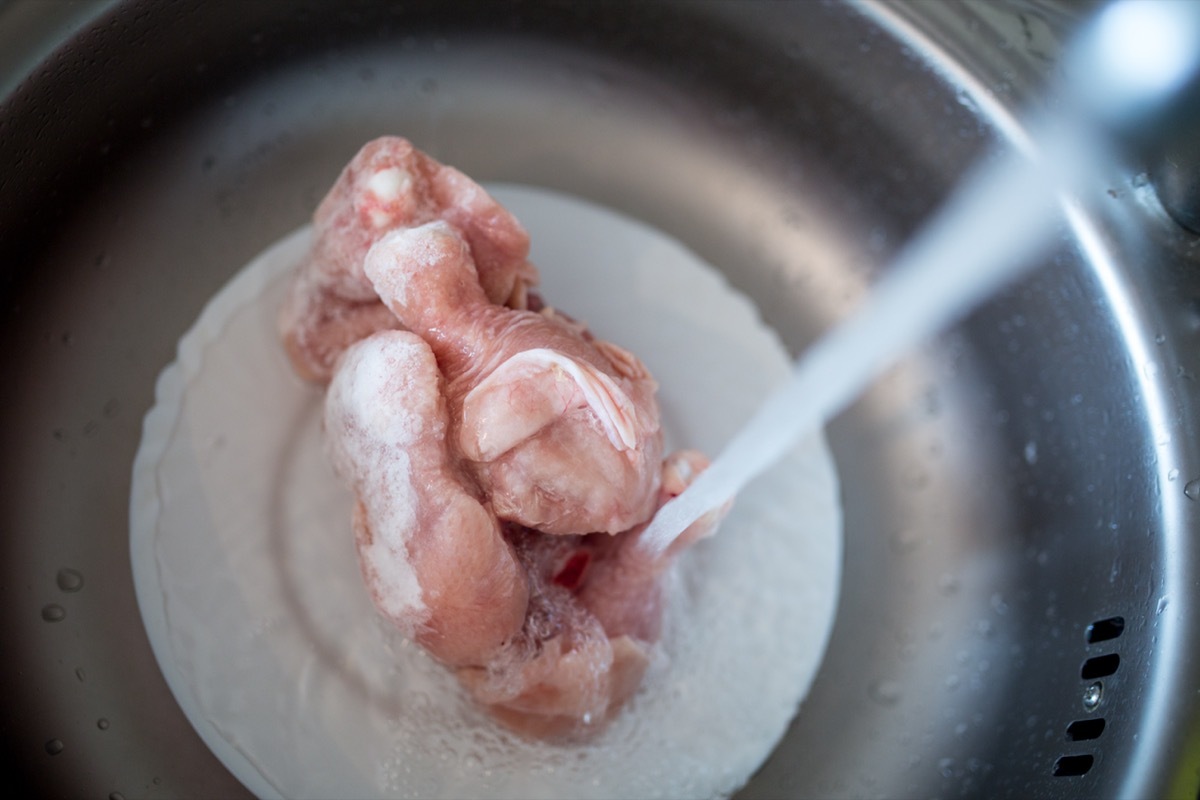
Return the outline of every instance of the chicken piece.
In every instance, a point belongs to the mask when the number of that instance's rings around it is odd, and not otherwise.
[[[714,529],[716,516],[697,521],[666,554],[651,556],[636,546],[643,525],[619,535],[551,536],[511,523],[502,524],[476,494],[454,451],[442,377],[429,347],[414,333],[384,330],[348,348],[328,389],[324,423],[334,466],[356,495],[354,525],[361,569],[376,606],[390,620],[456,673],[465,687],[504,723],[530,736],[564,736],[596,730],[637,689],[648,662],[648,649],[659,637],[662,612],[659,575],[683,547]],[[679,453],[666,461],[656,507],[681,491],[707,463],[698,453]]]
[[[402,139],[384,138],[366,145],[349,165],[315,214],[316,238],[312,252],[294,280],[280,317],[282,337],[296,369],[303,377],[328,382],[324,422],[333,465],[354,492],[353,526],[364,580],[379,612],[454,672],[464,687],[505,724],[533,736],[566,736],[594,732],[637,690],[663,623],[662,572],[693,540],[712,532],[723,510],[699,520],[662,555],[640,546],[642,532],[655,510],[685,487],[708,463],[699,453],[679,452],[664,462],[654,380],[634,354],[592,336],[586,326],[546,305],[529,288],[538,278],[528,258],[529,239],[516,220],[461,173],[437,163]]]
[[[459,671],[459,680],[506,725],[524,734],[539,737],[579,737],[596,731],[637,691],[649,663],[651,646],[660,638],[663,613],[662,574],[690,544],[713,533],[727,510],[726,506],[695,521],[664,553],[653,555],[638,546],[645,524],[619,535],[549,536],[517,526],[506,526],[506,532],[530,578],[530,612],[521,635],[507,643],[484,668],[466,668]],[[680,451],[664,461],[662,486],[656,503],[658,507],[682,492],[709,462],[696,451]]]
[[[354,525],[361,569],[376,606],[389,620],[444,663],[453,666],[476,664],[523,629],[529,594],[527,574],[492,513],[467,487],[447,447],[448,417],[437,366],[429,347],[413,333],[385,330],[347,349],[327,393],[324,420],[333,467],[356,495]]]
[[[336,359],[345,348],[375,331],[399,327],[396,319],[380,301],[361,268],[367,251],[386,232],[439,219],[454,223],[469,244],[479,271],[480,282],[490,302],[524,308],[526,287],[537,282],[537,271],[528,261],[529,237],[518,221],[470,178],[422,153],[401,137],[383,137],[366,144],[346,167],[314,215],[315,246],[291,284],[278,321],[283,340],[296,372],[308,380],[328,382]]]
[[[491,302],[484,291],[468,240],[452,225],[439,221],[387,233],[367,252],[364,270],[378,294],[404,326],[428,341],[446,380],[446,394],[454,427],[451,435],[499,518],[553,534],[618,533],[646,521],[654,510],[662,455],[662,438],[655,396],[657,386],[638,358],[610,343],[597,341],[583,326],[547,307],[538,312],[504,307]]]

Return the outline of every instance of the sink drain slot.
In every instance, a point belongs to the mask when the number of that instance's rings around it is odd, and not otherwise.
[[[1124,632],[1125,620],[1121,615],[1097,621],[1089,625],[1086,631],[1086,639],[1089,644],[1099,643],[1117,638]]]
[[[1106,723],[1105,719],[1101,718],[1096,719],[1078,720],[1073,722],[1068,725],[1066,733],[1068,738],[1072,741],[1084,741],[1097,739],[1103,733]]]
[[[1087,659],[1083,664],[1081,670],[1081,678],[1085,680],[1092,680],[1113,675],[1120,666],[1120,655],[1113,653]]]
[[[1089,754],[1065,756],[1058,759],[1054,768],[1054,777],[1071,777],[1084,775],[1090,770],[1094,763],[1094,757]]]

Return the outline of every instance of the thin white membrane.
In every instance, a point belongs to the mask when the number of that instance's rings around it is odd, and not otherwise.
[[[812,435],[743,492],[716,536],[693,547],[669,575],[665,634],[641,690],[607,730],[587,744],[559,745],[527,741],[508,733],[470,702],[449,674],[379,618],[361,581],[350,526],[351,498],[328,464],[320,427],[323,391],[295,378],[277,338],[275,319],[287,280],[311,241],[306,227],[276,243],[242,270],[210,303],[180,343],[178,359],[161,374],[133,469],[131,549],[139,605],[156,656],[173,693],[198,733],[233,774],[260,797],[454,797],[527,798],[720,797],[740,787],[780,739],[813,680],[832,628],[841,569],[841,511],[834,465],[821,434]],[[647,226],[589,203],[541,189],[499,185],[488,189],[529,228],[545,295],[551,302],[642,358],[657,378],[668,448],[694,447],[715,455],[789,372],[789,356],[750,303],[689,251]]]

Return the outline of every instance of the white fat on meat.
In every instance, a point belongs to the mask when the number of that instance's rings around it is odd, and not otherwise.
[[[426,420],[436,411],[436,398],[404,386],[414,373],[414,365],[422,356],[422,342],[400,340],[390,348],[362,346],[347,353],[346,362],[329,387],[325,409],[325,421],[331,458],[336,471],[355,487],[373,535],[369,545],[360,545],[360,560],[382,611],[394,619],[419,623],[426,614],[419,581],[408,555],[408,541],[418,522],[417,499],[408,449],[417,441]],[[413,398],[413,404],[394,404],[385,399],[399,390]]]
[[[493,460],[559,418],[569,408],[589,408],[604,431],[612,447],[620,452],[636,447],[638,439],[636,408],[628,396],[612,378],[588,364],[547,348],[534,348],[512,356],[476,385],[463,399],[460,444],[466,456],[477,461]]]
[[[379,611],[449,666],[478,666],[521,629],[528,600],[528,580],[496,519],[462,481],[447,443],[448,415],[441,389],[442,379],[431,349],[418,336],[406,331],[381,331],[351,346],[342,357],[326,396],[325,426],[333,465],[357,496],[354,525],[363,576]]]

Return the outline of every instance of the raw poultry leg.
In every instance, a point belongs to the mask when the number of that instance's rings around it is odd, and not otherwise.
[[[506,533],[531,581],[529,615],[523,630],[484,667],[459,670],[460,681],[505,724],[525,734],[542,737],[583,735],[596,730],[637,691],[649,663],[651,647],[660,639],[663,615],[662,574],[691,542],[714,533],[725,508],[696,521],[664,554],[652,555],[637,546],[643,525],[619,535],[548,536],[517,526],[506,526]],[[706,458],[692,450],[671,455],[663,465],[664,477],[658,505],[680,493],[708,463]]]
[[[443,662],[451,666],[479,665],[523,628],[528,604],[528,578],[493,514],[466,487],[447,449],[448,416],[440,388],[441,377],[429,347],[412,333],[386,330],[356,344],[346,352],[330,386],[325,406],[325,426],[334,467],[357,495],[354,523],[360,564],[368,589],[381,613]]]
[[[653,378],[631,353],[595,339],[583,326],[546,307],[537,312],[496,305],[484,293],[470,245],[454,226],[440,221],[383,235],[367,254],[364,270],[379,295],[403,325],[427,340],[445,377],[454,440],[500,518],[554,534],[617,533],[647,520],[653,510],[659,482],[662,442]]]
[[[283,341],[297,373],[308,379],[327,383],[338,355],[351,344],[377,330],[399,327],[395,318],[382,304],[361,268],[367,251],[385,232],[441,219],[456,225],[471,248],[479,269],[480,282],[491,302],[524,307],[526,287],[537,282],[537,271],[528,263],[529,237],[518,221],[470,178],[421,152],[405,139],[384,136],[365,145],[349,163],[316,211],[313,222],[316,239],[309,258],[292,281],[279,321]]]
[[[356,494],[354,525],[362,572],[375,604],[386,617],[451,668],[471,694],[508,725],[531,736],[563,736],[595,730],[637,689],[649,660],[649,648],[660,636],[662,609],[660,574],[684,546],[714,529],[716,517],[701,519],[666,555],[650,556],[636,546],[640,527],[617,535],[551,536],[511,523],[502,524],[476,495],[447,438],[450,422],[442,393],[443,382],[430,348],[411,332],[381,331],[350,347],[343,356],[327,393],[325,424],[334,466]],[[685,451],[666,460],[656,506],[680,492],[707,463],[701,455]]]

